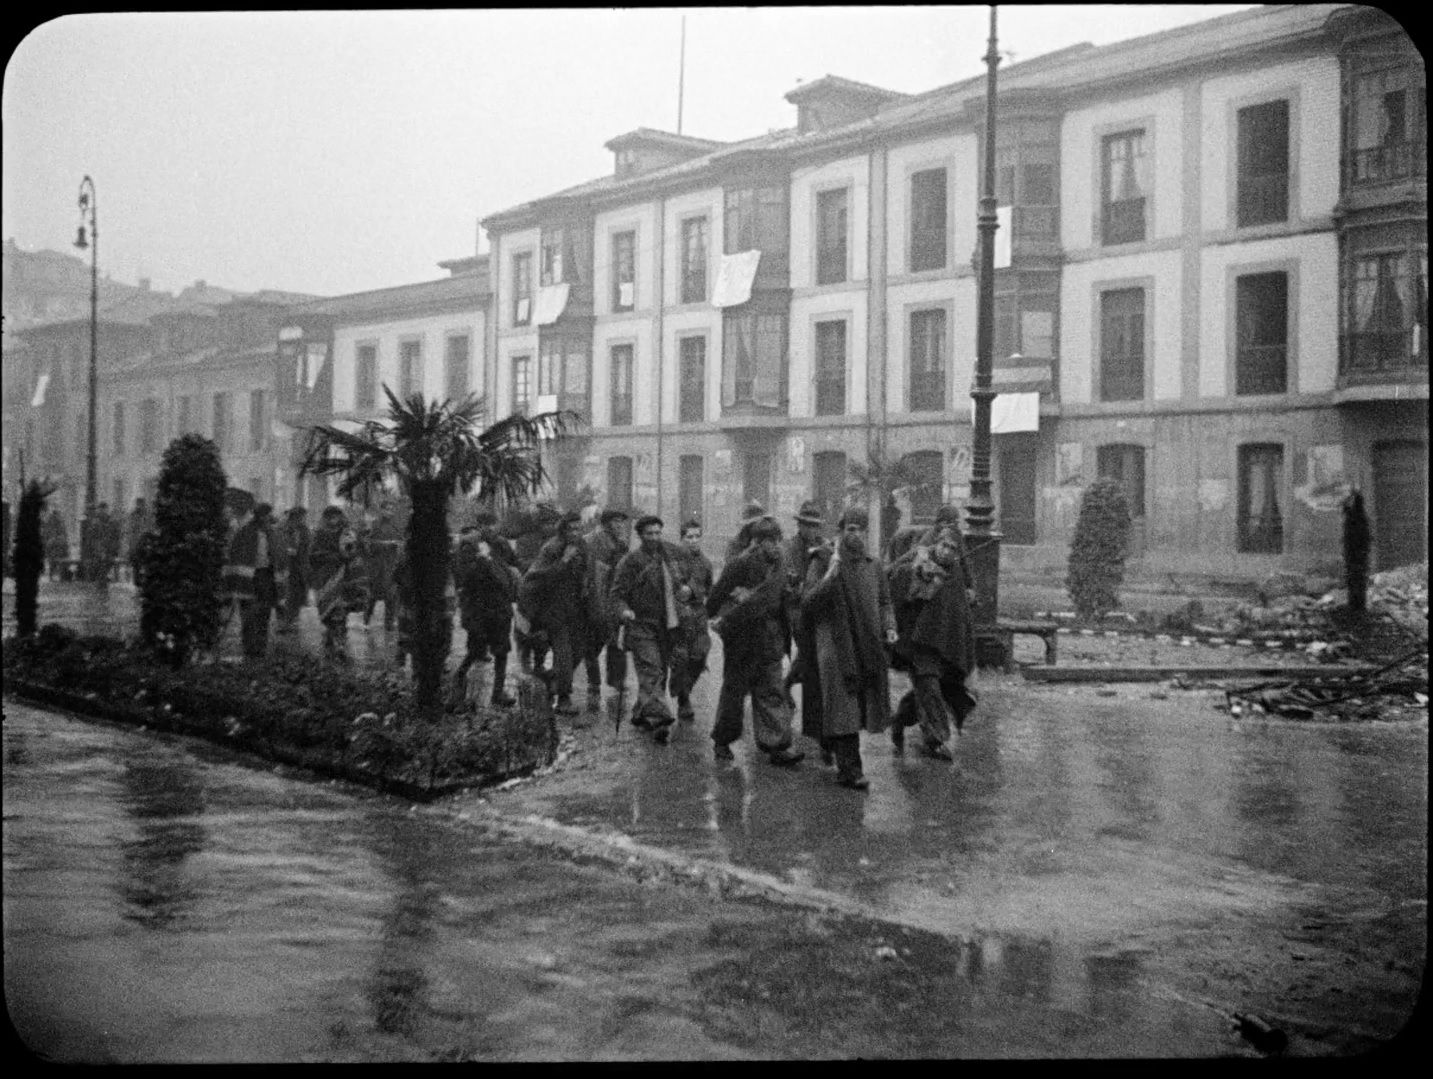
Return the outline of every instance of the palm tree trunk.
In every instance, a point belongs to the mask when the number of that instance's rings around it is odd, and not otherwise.
[[[413,585],[414,623],[413,653],[416,706],[420,713],[436,720],[441,714],[442,681],[445,661],[450,647],[451,628],[446,607],[445,591],[449,572],[449,542],[446,513],[448,494],[445,484],[430,480],[414,482],[411,487],[412,507],[406,544]]]

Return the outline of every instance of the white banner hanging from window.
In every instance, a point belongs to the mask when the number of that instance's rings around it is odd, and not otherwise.
[[[44,405],[46,397],[47,389],[50,379],[49,373],[43,373],[38,377],[31,403],[32,407],[40,407]]]
[[[562,284],[540,287],[537,296],[536,311],[534,321],[540,326],[554,324],[564,310],[569,298],[569,283]]]
[[[634,282],[626,281],[628,282],[620,282],[618,286],[618,296],[619,304],[623,307],[634,307]]]
[[[991,435],[1038,431],[1039,393],[1028,392],[1024,393],[1000,393],[993,398],[991,409]],[[973,400],[971,404],[972,420],[974,424],[975,404]]]
[[[515,320],[518,324],[525,324],[529,321],[530,313],[531,301],[529,297],[522,297],[517,300]]]
[[[306,384],[308,390],[313,390],[326,363],[328,354],[327,345],[322,343],[311,343],[307,345],[306,356],[307,373]]]
[[[994,236],[994,269],[1009,268],[1012,262],[1012,206],[998,206],[996,211],[997,221],[997,229]]]
[[[753,250],[722,256],[712,296],[712,306],[719,308],[737,306],[749,301],[761,254],[760,250]]]

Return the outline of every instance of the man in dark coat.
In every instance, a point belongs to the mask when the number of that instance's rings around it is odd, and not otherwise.
[[[823,750],[833,756],[841,785],[860,790],[869,788],[861,762],[859,743],[860,731],[880,732],[890,724],[887,645],[895,643],[896,629],[886,578],[880,563],[866,552],[869,515],[859,507],[845,511],[839,524],[840,535],[833,549],[819,551],[810,560],[803,590],[802,619],[811,626],[815,647],[815,671],[803,683],[803,698],[816,691],[821,696],[820,739]]]
[[[283,595],[278,628],[279,633],[292,633],[301,610],[308,602],[310,572],[308,563],[312,538],[306,519],[307,511],[304,506],[295,506],[286,513],[284,522],[278,531],[277,542],[282,554],[287,576],[287,586]]]
[[[50,579],[55,580],[57,575],[64,575],[69,558],[69,544],[67,530],[63,516],[58,507],[54,507],[44,519],[43,530],[43,540]]]
[[[965,679],[974,670],[975,642],[970,609],[971,583],[959,526],[947,517],[937,528],[933,546],[916,546],[890,568],[889,575],[899,636],[894,651],[896,665],[909,671],[913,687],[900,701],[891,731],[896,748],[904,747],[904,727],[919,723],[927,755],[943,760],[953,760],[948,743],[952,719],[958,732],[975,700],[965,687]]]
[[[349,526],[343,508],[329,505],[322,513],[319,528],[312,537],[309,564],[318,615],[325,628],[324,639],[325,656],[345,664],[350,659],[347,646],[348,594],[348,576],[351,566],[357,559],[357,537]]]
[[[555,710],[559,715],[574,716],[579,711],[571,701],[574,659],[588,636],[587,615],[591,605],[586,591],[590,585],[586,549],[579,533],[580,515],[572,510],[561,517],[556,534],[541,547],[524,577],[519,593],[519,608],[532,627],[546,633],[553,655],[553,689],[557,698]]]
[[[404,538],[394,520],[394,509],[386,504],[380,508],[377,520],[364,537],[363,555],[368,574],[369,589],[363,616],[363,625],[368,626],[379,600],[384,602],[383,629],[393,630],[397,597],[394,573]]]
[[[670,692],[678,700],[678,719],[694,722],[695,714],[689,697],[702,673],[706,671],[711,645],[706,600],[714,585],[714,568],[700,547],[703,531],[700,522],[692,518],[682,526],[681,544],[689,564],[687,580],[692,593],[679,612],[682,622],[679,647],[674,651],[669,686]]]
[[[787,581],[780,548],[781,530],[772,519],[756,518],[749,531],[750,549],[725,565],[707,600],[707,610],[725,645],[722,684],[712,736],[716,760],[733,760],[730,744],[741,737],[746,697],[751,696],[755,740],[773,764],[790,768],[805,756],[792,748],[791,712],[782,685],[782,664],[789,638],[785,600]]]
[[[631,651],[638,678],[638,694],[631,721],[635,727],[652,731],[657,742],[666,743],[674,717],[664,698],[674,650],[680,639],[682,606],[691,599],[692,591],[687,581],[691,562],[677,546],[663,539],[663,520],[653,514],[637,520],[638,548],[623,556],[613,573],[609,599],[623,628],[626,648]]]
[[[783,683],[789,699],[791,687],[801,681],[807,653],[811,651],[810,634],[804,631],[800,615],[800,595],[809,558],[825,543],[823,533],[825,522],[820,504],[813,499],[802,504],[796,516],[796,534],[784,542],[782,549],[788,582],[787,617],[792,634],[794,646],[792,660]],[[809,703],[819,709],[819,701],[807,702],[803,697],[803,730],[806,724],[805,715]]]
[[[278,605],[281,588],[286,588],[282,570],[281,556],[272,526],[272,507],[267,503],[260,503],[243,520],[230,538],[223,573],[232,601],[239,607],[242,646],[245,657],[252,659],[262,658],[267,650],[270,615]]]
[[[511,638],[512,612],[520,577],[511,545],[496,532],[496,516],[489,511],[482,511],[461,532],[454,558],[453,573],[462,625],[466,636],[466,653],[455,674],[455,690],[460,699],[465,695],[468,670],[491,653],[494,665],[491,702],[498,707],[510,707],[516,700],[505,691],[505,679]]]
[[[763,519],[772,520],[759,501],[751,501],[742,510],[742,523],[736,535],[726,548],[724,565],[732,562],[748,550],[752,542],[752,529],[756,522]]]
[[[625,509],[613,506],[601,512],[598,527],[584,536],[591,578],[589,595],[593,604],[588,618],[592,632],[584,650],[584,662],[590,708],[599,703],[603,670],[599,668],[599,654],[605,650],[605,671],[607,686],[620,691],[624,688],[627,671],[626,653],[616,642],[619,626],[617,612],[610,598],[611,585],[616,566],[629,551],[631,518]]]

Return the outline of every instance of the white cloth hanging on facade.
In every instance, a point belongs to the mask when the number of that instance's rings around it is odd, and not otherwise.
[[[994,235],[994,269],[1010,268],[1012,262],[1012,244],[1013,234],[1012,229],[1013,215],[1012,206],[998,206],[996,210],[997,229]]]
[[[629,281],[619,282],[618,289],[618,300],[620,305],[624,307],[634,307],[634,282]]]
[[[722,256],[716,279],[711,302],[714,307],[721,308],[737,306],[746,302],[750,299],[753,284],[761,256],[760,250],[753,250]]]
[[[47,389],[50,379],[50,374],[47,372],[39,375],[31,402],[31,407],[40,407],[44,405],[46,397]]]
[[[561,315],[568,301],[569,295],[569,283],[539,287],[534,320],[538,326],[554,324]]]
[[[328,348],[326,344],[320,343],[308,343],[306,351],[306,366],[307,370],[306,385],[308,390],[313,390],[327,361],[328,355]]]
[[[1038,431],[1039,402],[1040,394],[1033,392],[1023,393],[1000,393],[993,398],[991,408],[991,434],[1002,434]],[[972,400],[972,422],[974,424],[975,404]]]

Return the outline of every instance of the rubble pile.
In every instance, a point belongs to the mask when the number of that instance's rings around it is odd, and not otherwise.
[[[1375,574],[1371,579],[1368,594],[1368,605],[1371,610],[1386,615],[1421,638],[1425,643],[1428,639],[1429,620],[1428,591],[1428,563],[1424,562]]]
[[[1232,716],[1270,715],[1303,720],[1319,719],[1340,721],[1403,718],[1426,712],[1428,701],[1427,649],[1426,644],[1371,672],[1355,672],[1265,683],[1226,691],[1226,707]]]

